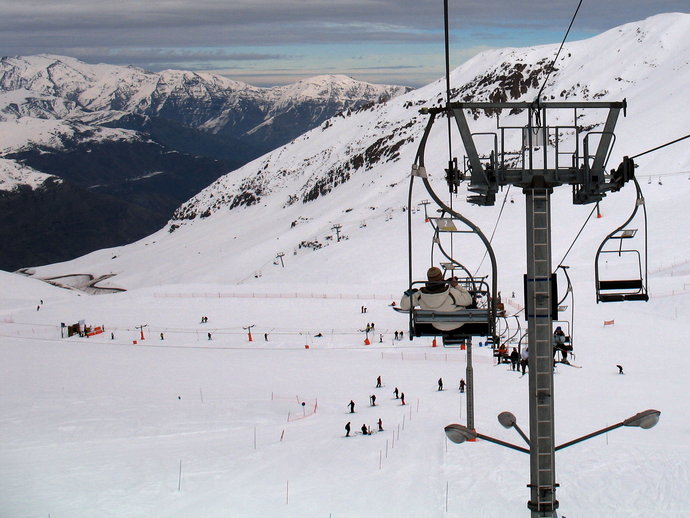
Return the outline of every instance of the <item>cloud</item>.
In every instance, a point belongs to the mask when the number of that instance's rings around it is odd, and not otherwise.
[[[75,47],[70,49],[72,54],[87,62],[105,61],[110,64],[130,64],[134,65],[155,63],[161,65],[167,63],[172,64],[205,62],[209,64],[219,62],[225,63],[232,62],[253,62],[271,60],[288,60],[295,57],[284,54],[263,53],[253,52],[233,52],[226,49],[191,49],[179,48],[175,49],[157,48],[130,48],[114,50],[106,48],[93,48]]]
[[[172,47],[189,45],[202,46],[264,46],[300,43],[323,44],[340,41],[414,42],[437,38],[442,28],[442,4],[437,0],[237,0],[125,0],[97,1],[91,0],[29,1],[0,0],[0,43],[3,48],[39,47],[43,46],[72,47],[79,41],[88,46],[124,46]],[[527,10],[524,3],[511,0],[470,0],[463,2],[451,2],[451,28],[458,29],[497,28],[519,30],[536,27],[564,31],[574,11],[575,2],[532,0]],[[687,1],[657,0],[653,4],[645,0],[611,0],[593,5],[586,5],[580,10],[575,28],[584,31],[599,30],[657,12],[687,9]]]
[[[439,0],[50,0],[0,0],[0,47],[6,55],[26,55],[44,53],[69,55],[91,62],[136,65],[151,69],[165,67],[199,69],[203,67],[233,69],[240,63],[272,63],[275,68],[281,63],[292,69],[316,66],[315,55],[320,55],[319,67],[347,68],[340,62],[362,56],[368,67],[374,54],[389,56],[395,51],[406,63],[396,61],[393,66],[410,66],[409,70],[425,68],[414,56],[429,55],[429,48],[442,53],[443,5]],[[557,43],[563,35],[577,4],[560,0],[533,0],[527,4],[510,0],[465,0],[450,3],[450,26],[454,33],[452,43],[457,55],[480,42],[486,47],[529,45],[533,43]],[[573,38],[594,34],[623,23],[638,20],[659,12],[688,11],[687,0],[608,0],[604,2],[584,3],[573,26]],[[409,49],[427,46],[427,50],[414,53]]]

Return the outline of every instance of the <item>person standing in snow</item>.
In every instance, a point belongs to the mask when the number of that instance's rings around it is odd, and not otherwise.
[[[528,365],[529,354],[528,347],[526,347],[522,350],[521,355],[521,359],[520,363],[523,376],[524,375],[527,367]]]
[[[401,404],[404,405],[405,405],[405,397],[404,393],[402,393],[400,394]]]
[[[368,429],[366,424],[363,424],[361,428],[362,434],[364,435],[368,435]]]
[[[378,426],[378,431],[383,431],[382,423],[382,419],[380,417],[377,422]]]
[[[355,404],[353,400],[352,399],[348,405],[348,406],[350,409],[350,413],[354,413]]]
[[[349,421],[345,426],[346,433],[346,437],[349,437],[351,429],[351,424]]]
[[[382,385],[382,383],[381,376],[379,376],[378,375],[377,380],[376,388],[380,388]]]
[[[212,340],[212,337],[210,332],[207,333],[208,340]]]
[[[462,394],[463,392],[464,394],[465,390],[466,383],[464,379],[461,379],[459,385],[459,389]]]
[[[439,378],[438,383],[438,391],[442,391],[443,389],[443,382],[442,378]]]
[[[375,403],[376,399],[376,395],[373,394],[370,396],[371,406],[376,406]]]
[[[395,400],[396,399],[400,398],[399,397],[399,391],[397,387],[396,387],[393,393],[394,393]]]
[[[511,365],[511,370],[515,371],[516,370],[518,369],[518,364],[520,359],[520,355],[515,347],[514,346],[510,355]]]
[[[424,287],[420,289],[408,289],[404,294],[401,300],[400,307],[405,311],[417,306],[425,310],[433,310],[441,312],[450,312],[467,307],[473,303],[472,297],[466,289],[459,285],[456,276],[446,281],[442,271],[436,267],[430,267],[427,272],[427,281]],[[459,328],[464,324],[455,322],[434,322],[433,327],[441,331],[451,331]]]

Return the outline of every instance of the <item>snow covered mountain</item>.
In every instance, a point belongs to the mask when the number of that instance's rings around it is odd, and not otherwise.
[[[302,282],[309,278],[309,266],[318,258],[339,264],[338,255],[353,241],[370,240],[372,226],[400,220],[407,197],[409,173],[426,118],[418,113],[419,108],[443,102],[444,82],[440,81],[375,106],[339,115],[282,147],[223,177],[181,206],[165,229],[128,247],[100,251],[70,262],[35,269],[41,278],[77,272],[97,275],[116,274],[107,281],[120,289],[163,282],[219,281],[235,283],[263,282],[271,271],[271,280]],[[611,166],[617,165],[624,155],[631,156],[688,133],[685,118],[676,115],[687,110],[687,82],[690,77],[690,15],[673,13],[619,27],[591,39],[567,44],[544,90],[545,99],[628,100],[627,116],[618,122]],[[522,49],[505,49],[483,53],[452,72],[455,99],[533,100],[557,47],[551,45]],[[387,251],[360,258],[358,263],[335,268],[334,276],[344,283],[399,282],[404,260],[392,267],[391,254],[402,260],[406,254],[404,227],[395,224],[385,242],[369,242],[372,250]],[[637,174],[646,178],[690,171],[686,141],[639,158]],[[444,129],[433,132],[427,147],[427,166],[440,192],[444,192],[442,170],[447,161],[447,143]],[[487,226],[495,221],[500,208],[463,206],[463,212]],[[175,267],[140,272],[140,263],[154,264],[169,256],[175,256]],[[520,212],[513,223],[498,228],[497,236],[522,235]],[[285,253],[285,269],[274,270],[275,256],[265,257],[266,242],[273,242],[276,253]],[[612,196],[606,199],[622,218],[631,200]],[[475,113],[478,131],[489,131],[495,126],[495,119]],[[596,130],[604,122],[589,114],[582,114],[579,123]],[[511,258],[514,248],[499,249],[505,260]],[[503,114],[507,119],[523,125],[522,117]],[[602,231],[590,237],[595,251]],[[347,239],[336,240],[335,224]],[[590,249],[583,256],[583,261],[592,262]],[[460,192],[456,203],[461,203],[467,191]],[[576,215],[591,208],[575,207]],[[569,240],[567,232],[555,239]],[[581,219],[568,217],[568,222],[574,224]]]
[[[3,121],[28,117],[41,119],[64,120],[94,126],[116,126],[135,124],[134,120],[156,118],[200,131],[239,139],[243,144],[270,150],[290,140],[341,111],[383,101],[409,91],[407,87],[368,84],[342,75],[325,75],[303,80],[291,85],[269,88],[260,88],[213,74],[174,70],[151,73],[137,68],[102,64],[91,65],[69,57],[49,55],[26,56],[0,59],[0,88],[5,98],[0,108]],[[287,128],[286,120],[291,122],[291,130]],[[1,142],[2,148],[7,149],[7,143]],[[38,144],[40,136],[33,136]]]
[[[43,210],[44,225],[53,229],[48,237],[28,218],[18,227],[6,227],[2,239],[21,233],[27,246],[18,247],[2,257],[0,267],[14,269],[25,263],[53,262],[81,255],[95,249],[131,242],[160,228],[180,204],[222,175],[267,151],[285,143],[337,113],[384,100],[409,90],[404,87],[376,85],[359,82],[344,76],[321,76],[283,87],[259,88],[216,75],[170,70],[155,74],[132,67],[87,64],[64,56],[41,55],[25,57],[4,57],[0,61],[0,156],[21,165],[12,168],[12,181],[0,179],[0,188],[19,185],[42,186],[42,190],[28,189],[4,191],[0,196],[0,212],[21,222],[22,205],[42,206],[55,198],[63,201]],[[33,170],[68,181],[71,194],[53,188],[57,185],[38,182]],[[94,222],[81,231],[80,240],[73,239],[74,231],[64,220]],[[94,205],[108,206],[110,211],[94,211]],[[61,219],[51,219],[57,210]]]

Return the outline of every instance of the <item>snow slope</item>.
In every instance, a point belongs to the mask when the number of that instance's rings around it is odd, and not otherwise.
[[[466,421],[465,397],[456,390],[465,368],[463,351],[430,347],[430,339],[393,341],[393,331],[404,329],[407,321],[388,307],[389,294],[375,284],[359,293],[306,283],[292,292],[269,283],[246,290],[227,284],[166,285],[111,295],[69,297],[32,291],[36,281],[19,277],[14,285],[24,300],[4,301],[0,321],[0,392],[0,515],[73,517],[368,516],[527,516],[528,456],[481,441],[459,446],[446,443],[443,425]],[[688,318],[690,271],[686,262],[654,268],[654,296],[649,303],[594,305],[591,283],[576,283],[575,354],[582,369],[560,366],[555,374],[557,443],[564,442],[653,407],[662,411],[660,424],[650,431],[623,428],[558,453],[556,467],[563,516],[647,517],[660,514],[680,518],[687,515],[690,456],[688,433],[687,375],[683,338]],[[519,445],[519,436],[500,427],[495,416],[504,409],[514,412],[523,428],[528,429],[527,378],[493,364],[490,351],[475,346],[475,420],[478,431]],[[106,326],[105,335],[60,340],[59,323],[81,320]],[[364,424],[374,428],[381,417],[385,431],[369,437],[344,438],[344,424],[350,421],[354,432]],[[506,279],[516,283],[522,268],[517,261],[501,270]],[[364,347],[362,327],[375,321],[374,344]],[[322,280],[331,275],[329,263],[320,262],[311,273]],[[673,256],[673,227],[668,227],[663,255]],[[392,398],[395,386],[405,393],[407,406]],[[437,378],[443,377],[447,390],[436,392]],[[351,398],[357,403],[354,416],[346,408]],[[377,394],[377,407],[368,407],[369,395]],[[253,341],[248,342],[245,328],[252,325]],[[45,301],[39,312],[34,309],[40,295]],[[616,363],[624,365],[625,375],[617,375]],[[143,342],[137,327],[146,324]],[[373,387],[381,374],[384,387]],[[509,299],[509,309],[521,300]]]

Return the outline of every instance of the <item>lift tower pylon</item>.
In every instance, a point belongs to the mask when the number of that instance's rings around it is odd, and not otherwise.
[[[457,183],[469,178],[468,202],[483,206],[494,205],[498,189],[507,186],[521,187],[526,197],[526,242],[527,260],[525,282],[525,317],[528,323],[530,440],[530,499],[528,503],[532,518],[545,517],[554,518],[559,504],[556,495],[554,425],[554,400],[552,326],[556,315],[557,293],[552,293],[551,196],[554,188],[565,185],[571,185],[574,204],[598,203],[608,192],[616,192],[634,176],[634,163],[627,157],[618,169],[607,173],[606,166],[615,138],[614,130],[620,112],[626,109],[626,102],[537,102],[449,102],[446,106],[423,109],[431,118],[422,140],[426,142],[435,115],[442,114],[455,120],[465,150],[464,171],[457,175]],[[472,132],[466,114],[482,111],[496,118],[495,132]],[[598,110],[606,111],[605,122],[584,126],[580,119]],[[423,150],[413,166],[413,174],[424,166]],[[515,123],[521,113],[527,116],[526,124]],[[504,111],[508,114],[503,125],[501,119]],[[563,116],[563,111],[571,112],[573,117]]]

